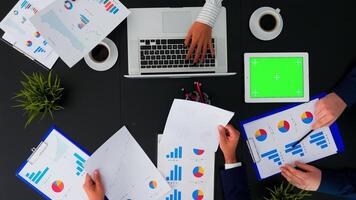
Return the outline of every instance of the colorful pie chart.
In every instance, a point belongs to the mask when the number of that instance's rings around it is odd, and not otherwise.
[[[37,31],[34,33],[34,35],[37,39],[38,38],[42,35]]]
[[[31,47],[32,45],[32,41],[28,40],[28,42],[27,40],[25,44],[27,47]]]
[[[57,193],[59,193],[63,191],[64,189],[64,184],[61,180],[57,180],[53,182],[52,185],[52,190]]]
[[[199,190],[195,190],[192,194],[193,200],[203,200],[204,196],[203,191]]]
[[[301,116],[302,121],[306,124],[310,124],[313,120],[313,114],[310,112],[304,112]]]
[[[204,150],[200,149],[198,149],[194,148],[193,151],[195,155],[200,155],[204,154]]]
[[[149,182],[149,187],[152,189],[156,189],[158,184],[157,185],[157,181],[154,180]]]
[[[278,124],[278,128],[281,133],[285,133],[289,131],[290,127],[290,125],[288,121],[284,120],[280,121]]]
[[[265,140],[266,140],[267,136],[267,132],[263,129],[258,129],[260,130],[256,131],[255,136],[257,140],[261,142]]]
[[[198,178],[201,178],[204,174],[204,168],[203,168],[199,166],[198,166],[194,168],[193,171],[193,175]]]

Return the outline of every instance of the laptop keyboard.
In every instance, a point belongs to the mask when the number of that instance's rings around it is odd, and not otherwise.
[[[186,55],[189,49],[184,46],[184,39],[147,39],[143,40],[140,40],[140,63],[141,69],[154,69],[161,68],[159,69],[167,68],[165,69],[172,68],[205,68],[203,69],[215,67],[215,59],[209,50],[208,51],[203,63],[201,65],[199,62],[193,65],[194,57],[194,53],[191,59],[186,60]],[[215,46],[214,42],[213,38],[213,46]]]

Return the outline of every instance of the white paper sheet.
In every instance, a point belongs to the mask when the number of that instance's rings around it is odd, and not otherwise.
[[[161,198],[161,200],[178,200],[195,199],[214,200],[214,176],[215,154],[214,152],[209,152],[203,149],[191,148],[187,148],[182,145],[175,146],[171,145],[167,146],[160,143],[162,135],[158,135],[158,168],[173,189],[168,194]]]
[[[175,99],[170,110],[165,127],[161,143],[164,145],[183,145],[203,149],[210,151],[216,152],[219,144],[218,126],[221,125],[226,126],[235,113],[228,111],[209,105],[197,102]]]
[[[279,168],[286,163],[293,163],[297,161],[308,163],[336,153],[338,151],[329,127],[322,128],[314,131],[298,145],[294,149],[290,145],[297,141],[310,131],[315,119],[314,115],[315,109],[315,105],[318,100],[317,99],[312,101],[273,115],[245,124],[244,127],[249,141],[249,145],[253,151],[257,151],[257,155],[253,155],[259,172],[262,179],[273,175],[280,172]],[[279,122],[282,125],[282,121],[284,125],[279,127]],[[304,113],[309,112],[308,115]]]
[[[166,194],[171,189],[158,170],[129,132],[126,127],[123,127],[101,146],[91,157],[86,163],[85,166],[86,171],[92,174],[94,170],[99,169],[102,176],[103,183],[105,187],[106,195],[109,199],[118,200],[128,200],[126,199],[143,200],[157,199]]]
[[[100,42],[109,34],[129,15],[130,11],[118,0],[84,0],[80,1],[70,0],[57,0],[30,19],[36,28],[41,32],[64,62],[70,67],[74,66],[79,61],[86,55]]]
[[[29,159],[27,164],[19,171],[19,176],[34,188],[40,191],[49,198],[55,200],[89,200],[83,189],[84,182],[86,173],[83,170],[83,163],[90,157],[56,130],[54,128],[50,134],[33,156]]]
[[[42,35],[32,24],[29,20],[31,17],[35,15],[46,6],[53,2],[55,0],[20,0],[8,14],[0,23],[0,27],[5,33],[3,38],[27,56],[37,61],[46,67],[51,69],[57,60],[58,56]],[[11,39],[10,41],[9,35],[11,35]]]

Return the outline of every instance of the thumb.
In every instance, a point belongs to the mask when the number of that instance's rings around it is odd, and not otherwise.
[[[225,127],[224,127],[220,125],[218,128],[219,133],[220,137],[220,143],[226,143],[227,140],[226,131]]]
[[[296,161],[295,164],[297,167],[307,172],[310,172],[315,171],[316,168],[310,165],[300,162]]]
[[[95,171],[94,172],[94,180],[97,187],[97,189],[102,189],[103,191],[103,185],[101,180],[101,176],[98,170],[97,170]]]

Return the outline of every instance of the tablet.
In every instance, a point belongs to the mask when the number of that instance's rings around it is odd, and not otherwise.
[[[305,102],[309,101],[309,72],[308,53],[245,53],[244,56],[245,78],[245,102],[250,103],[275,102]]]

